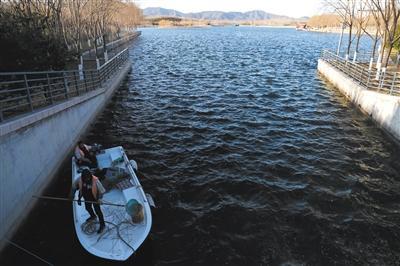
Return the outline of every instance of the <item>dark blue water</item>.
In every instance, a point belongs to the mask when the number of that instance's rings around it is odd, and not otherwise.
[[[146,29],[130,53],[133,61],[131,74],[88,134],[87,141],[102,143],[105,147],[123,145],[130,156],[138,161],[144,189],[153,195],[157,206],[153,213],[153,227],[148,241],[127,264],[140,265],[400,265],[400,151],[371,120],[359,111],[317,73],[317,60],[323,48],[335,48],[338,35],[301,32],[289,29],[231,27],[227,28],[180,29]],[[55,264],[104,264],[108,262],[89,256],[79,245],[73,231],[70,206],[47,202],[39,204],[14,239]],[[62,171],[46,193],[54,195],[66,195],[70,178],[68,169]],[[2,259],[10,264],[32,263],[36,260],[9,247]]]

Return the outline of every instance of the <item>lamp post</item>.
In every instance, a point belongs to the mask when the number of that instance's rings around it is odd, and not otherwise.
[[[343,21],[342,26],[341,33],[337,49],[337,56],[339,56],[340,51],[342,43],[344,30],[345,28],[345,24]]]

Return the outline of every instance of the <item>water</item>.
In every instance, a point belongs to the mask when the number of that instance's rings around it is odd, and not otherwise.
[[[373,123],[316,72],[317,60],[323,48],[335,48],[338,35],[300,32],[290,29],[232,27],[199,29],[146,29],[132,51],[133,67],[128,79],[96,122],[87,137],[87,141],[101,143],[106,147],[123,145],[130,157],[138,161],[145,191],[153,194],[157,207],[153,212],[153,225],[150,237],[134,257],[127,261],[127,265],[273,265],[287,264],[301,265],[348,264],[397,265],[400,260],[400,180],[399,149]],[[86,253],[75,238],[70,205],[51,202],[41,202],[36,207],[13,240],[55,264],[100,265],[109,263]],[[45,194],[64,197],[69,191],[70,170],[67,162]],[[9,247],[3,255],[2,261],[11,264],[37,263],[35,259]]]

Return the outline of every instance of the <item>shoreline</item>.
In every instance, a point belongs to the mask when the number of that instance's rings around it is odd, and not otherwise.
[[[296,26],[292,25],[236,25],[232,25],[228,24],[230,25],[192,25],[190,26],[178,25],[158,26],[154,25],[148,26],[150,25],[143,25],[137,28],[140,29],[152,28],[156,29],[185,28],[205,28],[224,27],[245,27],[264,28],[279,28],[292,29],[296,29]]]
[[[330,33],[339,34],[343,31],[341,27],[323,27],[319,28],[314,28],[300,29],[304,31],[314,32],[325,33]],[[373,28],[369,28],[366,30],[370,33],[369,34],[373,35],[375,34],[374,30],[376,30]],[[350,29],[346,28],[345,29],[343,32],[345,34],[349,34],[349,30]],[[355,32],[353,30],[353,36],[355,36]],[[364,31],[361,35],[365,35]]]

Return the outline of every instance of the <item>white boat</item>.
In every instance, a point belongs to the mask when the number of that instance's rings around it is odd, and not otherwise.
[[[154,204],[150,195],[145,194],[135,173],[136,162],[129,161],[122,147],[118,146],[113,148],[103,150],[96,155],[99,169],[108,169],[107,172],[116,175],[112,177],[119,182],[109,187],[103,195],[101,208],[106,222],[106,227],[101,234],[96,233],[99,226],[99,222],[85,222],[89,215],[85,208],[83,200],[80,207],[76,201],[72,203],[73,211],[73,217],[77,236],[81,244],[89,253],[102,258],[121,261],[127,260],[141,245],[147,237],[150,231],[152,222],[152,218],[150,206]],[[143,206],[144,219],[138,223],[134,223],[131,216],[127,212],[125,206],[132,198]],[[72,162],[72,181],[73,187],[80,178],[82,169],[78,167],[73,157]],[[106,174],[106,179],[101,182],[104,184],[110,176]],[[74,199],[78,198],[78,191],[76,191]],[[120,206],[109,205],[107,204],[115,204]],[[121,174],[125,177],[117,176]]]

